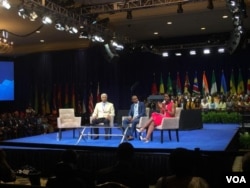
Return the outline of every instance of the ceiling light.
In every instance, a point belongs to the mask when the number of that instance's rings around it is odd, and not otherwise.
[[[52,19],[48,16],[44,16],[42,19],[42,22],[45,24],[51,24],[52,23]]]
[[[162,55],[164,57],[168,57],[169,56],[168,52],[163,52]]]
[[[223,15],[222,17],[223,19],[227,19],[228,17],[228,15]]]
[[[42,39],[39,41],[42,43],[46,42]]]
[[[175,56],[181,56],[183,55],[179,52],[175,53]]]
[[[189,54],[192,55],[196,55],[196,51],[194,50],[190,50]]]
[[[8,0],[2,0],[1,5],[3,7],[6,9],[10,9],[11,7],[10,2],[9,4]]]
[[[203,52],[205,54],[210,54],[210,49],[204,49]]]
[[[155,35],[156,35],[160,34],[157,32],[152,33]]]
[[[212,9],[214,8],[213,1],[214,0],[208,0],[208,2],[207,9],[213,10]]]
[[[177,13],[183,13],[182,3],[178,3]]]
[[[202,30],[206,30],[206,28],[204,27],[199,28]]]
[[[170,21],[166,23],[168,24],[166,25],[171,25],[173,23]]]
[[[132,19],[133,18],[132,13],[131,9],[130,11],[129,9],[127,12],[127,17],[125,18],[130,19]]]
[[[37,30],[36,33],[40,33],[40,30]]]
[[[218,53],[224,53],[225,52],[225,48],[219,48],[218,51]]]

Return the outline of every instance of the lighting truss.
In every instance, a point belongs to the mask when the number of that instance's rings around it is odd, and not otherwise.
[[[69,20],[70,20],[78,25],[80,25],[85,22],[85,21],[87,18],[82,16],[82,15],[75,13],[67,9],[48,0],[25,0],[24,3],[25,4],[33,4],[36,9],[40,9],[40,11],[43,10],[47,12],[51,12],[54,16],[62,18],[66,18]],[[92,33],[103,33],[107,31],[107,30],[103,25],[99,24],[87,24],[83,25],[87,28],[87,30],[91,32]],[[110,32],[110,36],[112,35]]]
[[[208,1],[206,0],[127,0],[129,1],[120,2],[108,3],[96,5],[92,5],[83,7],[80,9],[80,13],[81,15],[96,14],[100,14],[111,13],[120,12],[130,10],[132,10],[158,7],[167,6],[176,5],[180,3],[184,4],[186,3],[193,2],[197,2]]]

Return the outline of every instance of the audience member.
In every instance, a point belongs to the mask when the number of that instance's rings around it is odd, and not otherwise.
[[[104,94],[101,94],[101,100],[102,102],[97,103],[94,109],[94,111],[92,115],[92,124],[95,125],[100,124],[98,123],[103,123],[105,124],[103,125],[108,127],[111,119],[115,114],[113,103],[111,103],[107,101],[108,97],[106,93],[102,93]],[[99,135],[99,130],[98,128],[94,128],[94,134],[96,134],[93,139],[97,139],[99,138],[98,133]],[[108,134],[110,129],[109,128],[105,128],[105,134]],[[105,139],[108,139],[108,136],[105,136]]]
[[[214,99],[214,96],[213,98],[212,96],[211,101],[209,104],[209,110],[215,110],[217,108],[217,104]]]
[[[96,178],[96,184],[102,184],[106,182],[117,182],[127,186],[131,188],[148,188],[149,186],[148,180],[145,174],[134,167],[133,166],[134,152],[134,148],[131,143],[126,142],[119,144],[117,151],[117,163],[113,166],[99,170],[97,173]]]
[[[133,140],[133,133],[136,127],[136,126],[139,122],[141,117],[146,116],[145,110],[145,106],[144,103],[139,101],[137,96],[135,95],[132,96],[132,101],[133,103],[130,108],[128,115],[128,118],[124,119],[122,123],[124,130],[131,124],[131,127],[128,128],[126,135],[126,139],[129,140]]]
[[[184,148],[177,148],[170,154],[169,159],[170,170],[172,171],[173,175],[169,176],[164,176],[159,178],[156,184],[156,188],[208,188],[209,186],[205,179],[202,178],[198,176],[196,176],[196,168],[197,153],[194,151],[188,150]]]
[[[14,171],[12,169],[8,163],[6,158],[6,154],[4,150],[0,149],[0,181],[7,182],[12,182],[16,180],[16,175]]]
[[[185,109],[194,109],[195,108],[195,104],[191,96],[189,96],[187,100],[186,106]]]
[[[56,164],[55,171],[55,177],[51,178],[49,178],[46,187],[52,188],[65,187],[72,187],[76,188],[85,187],[92,188],[94,185],[94,175],[95,174],[90,171],[84,169],[80,169],[77,164],[78,157],[77,153],[73,150],[68,149],[68,150],[63,151],[60,162]]]
[[[250,152],[248,152],[244,154],[242,160],[242,171],[250,175]]]
[[[168,94],[164,94],[164,100],[162,103],[158,102],[158,105],[161,111],[161,113],[159,113],[153,112],[150,119],[148,121],[144,126],[139,129],[136,130],[140,133],[141,133],[146,129],[147,129],[147,133],[145,138],[141,136],[141,140],[145,142],[149,142],[151,135],[155,127],[155,126],[159,126],[161,123],[163,118],[170,118],[175,116],[176,108],[174,103],[170,100],[170,96]]]
[[[209,104],[207,99],[205,98],[204,98],[201,103],[201,107],[203,111],[205,111],[209,110]]]

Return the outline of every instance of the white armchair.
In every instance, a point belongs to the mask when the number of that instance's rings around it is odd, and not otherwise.
[[[57,119],[57,126],[59,130],[59,139],[63,138],[62,137],[62,134],[61,129],[66,129],[70,128],[72,129],[73,127],[73,137],[75,137],[75,128],[80,128],[81,126],[81,117],[75,117],[75,113],[73,108],[67,108],[63,109],[59,109],[59,117]]]
[[[171,118],[163,118],[161,124],[162,125],[156,126],[156,129],[161,131],[161,143],[163,143],[163,131],[166,130],[167,130],[169,134],[169,138],[171,141],[171,130],[175,130],[176,132],[176,136],[178,143],[179,141],[179,124],[180,116],[182,109],[183,108],[176,108],[176,110],[175,117]]]

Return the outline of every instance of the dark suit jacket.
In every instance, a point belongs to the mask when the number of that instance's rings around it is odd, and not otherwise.
[[[145,109],[145,104],[143,102],[139,102],[138,109],[138,116],[137,117],[139,118],[143,116],[146,116]],[[136,104],[133,103],[130,108],[128,115],[133,117],[134,113],[134,105]]]

